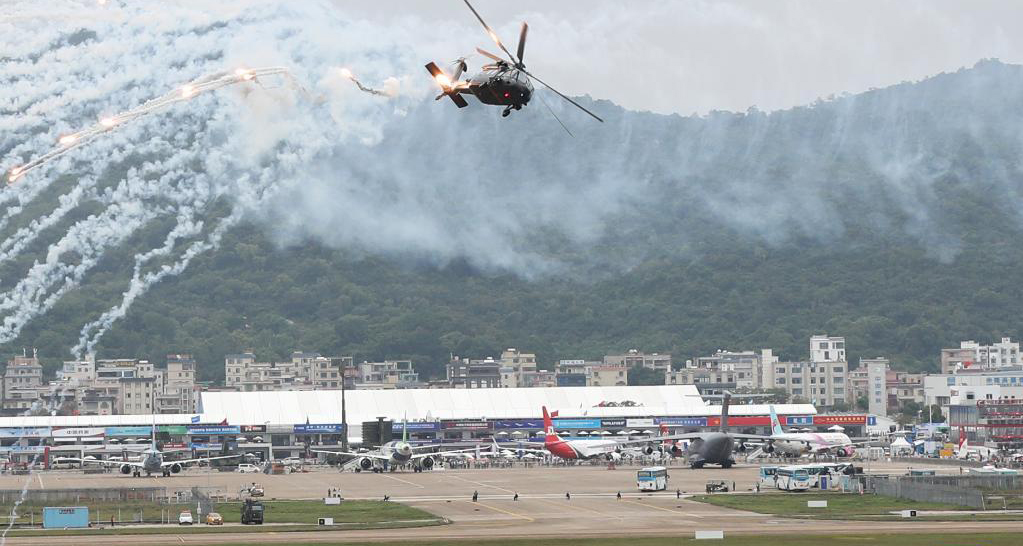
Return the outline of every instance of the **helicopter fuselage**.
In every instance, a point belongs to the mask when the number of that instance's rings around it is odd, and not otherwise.
[[[471,77],[467,82],[468,86],[462,92],[468,92],[476,96],[479,101],[485,104],[506,106],[517,110],[528,103],[533,93],[533,87],[526,75],[513,68],[507,68],[501,70],[481,72]]]

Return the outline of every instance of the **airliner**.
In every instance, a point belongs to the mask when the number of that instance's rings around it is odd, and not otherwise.
[[[158,473],[164,477],[180,473],[186,466],[203,461],[237,458],[241,455],[233,455],[177,460],[164,460],[165,453],[158,449],[156,438],[155,414],[151,435],[151,444],[149,448],[141,452],[129,450],[125,450],[126,453],[136,453],[140,455],[136,461],[126,455],[122,461],[88,459],[84,458],[64,458],[65,461],[73,461],[83,465],[88,464],[99,464],[105,466],[116,466],[121,474],[129,474],[139,478],[144,471],[147,477]]]
[[[403,423],[402,439],[385,443],[374,450],[363,452],[351,452],[324,450],[309,450],[316,453],[351,456],[358,459],[358,465],[355,471],[364,471],[383,472],[388,469],[392,469],[411,462],[414,473],[432,469],[436,461],[444,457],[459,456],[472,449],[454,451],[415,453],[416,450],[435,449],[436,445],[413,446],[408,442],[407,429],[407,423]]]
[[[855,443],[844,433],[836,432],[814,433],[786,433],[780,424],[773,405],[770,410],[772,433],[764,450],[769,453],[776,451],[780,453],[792,455],[802,455],[806,454],[817,455],[834,455],[840,457],[849,457],[855,454]]]

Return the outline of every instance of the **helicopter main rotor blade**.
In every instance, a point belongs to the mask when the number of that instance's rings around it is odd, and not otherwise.
[[[543,98],[542,95],[538,95],[541,101],[550,113],[554,118],[570,136],[574,138],[573,134],[554,112],[549,105]]]
[[[480,48],[476,48],[477,52],[487,57],[496,62],[501,63],[506,62],[502,58],[484,50]]]
[[[528,32],[528,26],[526,22],[523,22],[521,28],[519,40],[517,49],[517,53],[518,61],[520,65],[523,63],[523,57],[527,34]]]
[[[520,68],[521,71],[531,78],[537,81],[558,95],[578,108],[585,112],[598,121],[603,122],[603,120],[592,112],[565,95],[534,75],[522,68]]]
[[[482,18],[472,5],[470,4],[468,0],[463,0],[479,21],[493,40],[508,56],[512,63],[515,64],[515,59],[500,40],[496,34]]]

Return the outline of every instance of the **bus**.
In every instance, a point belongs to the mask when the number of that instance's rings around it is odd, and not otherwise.
[[[775,485],[777,489],[785,491],[804,491],[810,489],[812,485],[810,473],[804,468],[797,466],[787,466],[778,468],[775,473]]]
[[[775,487],[775,478],[778,466],[760,466],[759,481],[761,487]]]
[[[648,467],[640,469],[637,473],[637,487],[642,491],[657,491],[666,489],[668,479],[667,468],[662,466]]]

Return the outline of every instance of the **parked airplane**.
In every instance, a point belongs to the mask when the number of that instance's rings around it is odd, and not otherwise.
[[[816,433],[810,432],[785,432],[778,419],[773,404],[770,409],[772,432],[764,449],[767,453],[777,452],[792,455],[834,455],[840,457],[849,457],[855,454],[856,445],[845,433],[837,432]]]
[[[358,464],[356,471],[364,471],[382,472],[388,469],[411,463],[415,472],[432,469],[436,461],[445,457],[462,456],[467,450],[416,453],[417,450],[436,449],[436,445],[413,446],[408,442],[407,429],[407,423],[403,423],[402,439],[385,443],[376,449],[363,452],[351,452],[324,450],[309,450],[315,453],[352,456],[358,459]]]
[[[956,454],[956,458],[967,460],[975,460],[982,461],[989,460],[998,455],[999,450],[995,448],[991,448],[983,446],[973,446],[969,445],[965,432],[960,434],[962,439]]]
[[[237,458],[241,455],[232,455],[176,460],[164,460],[165,453],[157,448],[155,416],[151,434],[151,447],[141,452],[126,449],[122,460],[101,460],[86,458],[65,458],[65,460],[76,462],[83,465],[88,464],[97,464],[105,466],[116,466],[121,474],[131,474],[135,477],[140,477],[143,472],[148,476],[158,473],[165,477],[181,472],[186,466],[204,461]],[[139,458],[129,457],[127,453],[139,453]]]

